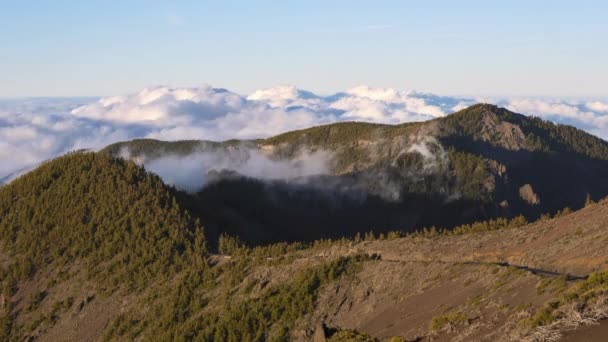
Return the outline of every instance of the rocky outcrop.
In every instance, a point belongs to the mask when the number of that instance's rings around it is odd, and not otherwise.
[[[529,184],[525,184],[524,186],[520,187],[519,191],[519,195],[522,200],[531,205],[536,205],[540,204],[540,200],[539,196],[535,193],[531,185]]]
[[[506,121],[500,121],[495,113],[487,112],[482,116],[482,129],[481,136],[482,140],[507,149],[516,151],[525,148],[525,135],[519,126]]]
[[[327,341],[325,331],[323,324],[319,324],[318,326],[317,324],[313,337],[313,342],[325,342]]]

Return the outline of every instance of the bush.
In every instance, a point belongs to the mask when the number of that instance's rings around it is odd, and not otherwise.
[[[459,312],[454,312],[442,315],[433,317],[429,325],[429,332],[437,332],[441,330],[448,325],[454,325],[463,323],[467,320],[466,316]]]

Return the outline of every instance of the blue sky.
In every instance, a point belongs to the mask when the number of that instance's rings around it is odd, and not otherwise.
[[[111,95],[133,92],[150,85],[164,84],[186,86],[208,83],[242,93],[279,84],[292,84],[321,93],[338,91],[360,84],[456,95],[608,97],[608,5],[604,1],[239,1],[32,1],[3,1],[0,8],[0,97]]]

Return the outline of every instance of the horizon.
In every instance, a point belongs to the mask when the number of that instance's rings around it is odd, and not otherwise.
[[[245,98],[258,91],[283,87],[294,87],[298,90],[312,93],[317,96],[322,97],[328,97],[346,92],[351,89],[359,87],[367,87],[375,89],[395,90],[399,92],[414,93],[438,96],[444,96],[457,98],[482,99],[487,100],[491,103],[507,100],[528,99],[558,101],[578,102],[585,101],[608,101],[608,93],[601,96],[565,96],[535,95],[527,94],[509,96],[500,94],[480,94],[454,93],[435,93],[416,88],[406,89],[402,89],[391,87],[384,87],[365,84],[354,84],[343,89],[330,92],[324,92],[309,88],[303,88],[293,84],[279,84],[265,88],[260,87],[246,93],[238,92],[226,87],[220,87],[207,82],[199,82],[198,84],[188,85],[153,84],[131,91],[124,93],[100,94],[71,96],[67,95],[47,96],[42,95],[38,96],[4,96],[0,95],[0,101],[13,101],[43,99],[56,100],[85,99],[98,100],[102,98],[117,96],[126,96],[135,94],[145,89],[163,88],[178,89],[193,89],[207,86],[218,89],[225,89]]]
[[[471,94],[454,92],[456,93],[441,93],[442,96],[465,98],[479,98],[502,99],[529,99],[552,100],[577,101],[586,101],[593,100],[608,101],[608,95],[592,96],[570,96],[540,95],[526,94],[507,96],[500,94],[482,94]],[[98,94],[71,96],[69,95],[38,95],[30,96],[26,95],[18,96],[0,96],[0,101],[24,100],[31,99],[98,99],[106,97],[134,94],[146,88],[164,87],[175,88],[195,88],[201,85],[210,85],[204,82],[197,85],[176,85],[161,84],[149,85],[136,90],[120,94]],[[287,86],[295,86],[300,90],[308,91],[322,97],[326,97],[344,92],[339,90],[332,92],[320,92],[307,88],[301,88],[291,84],[278,84],[276,87]],[[424,91],[416,88],[410,89],[398,89],[389,87],[383,89],[395,89],[401,91],[423,93],[421,94],[440,95],[437,93]],[[246,97],[256,91],[275,87],[268,87],[269,88],[259,88],[247,93],[236,92],[237,94]],[[356,84],[344,90],[355,88],[359,86],[370,86],[363,84]],[[214,87],[217,88],[228,89],[224,87]],[[372,86],[375,88],[383,88],[379,87]]]

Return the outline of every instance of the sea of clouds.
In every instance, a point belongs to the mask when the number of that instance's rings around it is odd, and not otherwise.
[[[471,98],[437,95],[418,92],[360,86],[339,93],[323,96],[291,86],[281,86],[257,91],[245,96],[223,89],[206,86],[183,88],[160,86],[144,89],[134,94],[100,98],[68,98],[0,99],[0,184],[48,159],[72,150],[85,149],[98,149],[114,142],[138,138],[152,138],[164,140],[199,139],[210,140],[241,139],[267,137],[290,130],[341,121],[362,121],[380,123],[396,123],[427,120],[443,116],[478,102],[489,102],[523,114],[538,116],[555,122],[573,125],[604,139],[608,139],[608,100],[573,100],[530,98]]]

